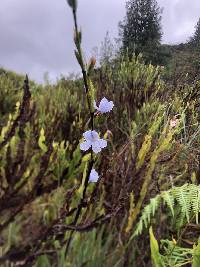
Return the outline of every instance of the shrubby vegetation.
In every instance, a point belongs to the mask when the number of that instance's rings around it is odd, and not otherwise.
[[[77,49],[76,55],[87,81],[91,99],[101,100],[104,95],[115,103],[112,114],[95,117],[95,127],[101,130],[102,136],[108,141],[108,148],[96,157],[95,167],[100,175],[98,182],[87,184],[87,190],[84,199],[82,198],[91,158],[90,153],[80,151],[81,135],[88,129],[90,121],[86,96],[83,89],[86,83],[81,79],[62,78],[54,85],[48,84],[40,86],[25,77],[0,69],[0,235],[0,266],[35,266],[39,267],[56,266],[62,267],[71,266],[85,266],[89,267],[112,266],[200,266],[199,222],[200,200],[200,190],[199,186],[200,176],[200,102],[199,93],[200,83],[199,76],[194,74],[194,62],[186,60],[184,55],[194,57],[188,45],[167,47],[177,58],[176,64],[172,58],[165,68],[145,63],[141,55],[120,54],[103,59],[99,68],[94,68],[94,58],[87,65],[82,60],[80,34],[77,30],[75,41]],[[76,15],[75,0],[69,1]],[[80,215],[75,219],[78,209]]]

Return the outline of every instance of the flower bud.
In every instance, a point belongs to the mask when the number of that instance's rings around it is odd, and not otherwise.
[[[91,57],[91,58],[88,64],[88,74],[90,74],[92,70],[93,70],[96,63],[96,58],[95,57]]]
[[[75,10],[77,9],[77,0],[67,0],[68,3],[71,8]]]
[[[96,62],[96,58],[95,57],[91,57],[89,64],[90,65],[95,66]]]

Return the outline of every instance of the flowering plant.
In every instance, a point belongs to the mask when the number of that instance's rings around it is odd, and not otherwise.
[[[84,142],[80,144],[80,149],[84,151],[91,149],[91,154],[92,152],[92,151],[96,154],[100,152],[101,152],[102,148],[108,147],[107,146],[107,141],[99,138],[99,134],[94,130],[89,130],[84,133],[83,134],[84,140],[85,138]],[[99,107],[96,105],[96,101],[94,101],[94,108],[101,114],[110,112],[113,108],[114,106],[113,101],[108,101],[105,97],[100,101]],[[93,169],[92,168],[90,175],[92,174],[92,176],[96,175],[94,179],[89,179],[90,182],[97,182],[99,176],[97,172]],[[98,175],[98,178],[96,178],[97,177]],[[92,172],[93,170],[93,174]]]
[[[89,182],[96,183],[100,177],[96,170],[93,168],[94,162],[94,158],[93,153],[98,154],[102,149],[107,147],[107,141],[100,138],[98,132],[94,128],[94,121],[95,115],[100,114],[104,114],[109,112],[113,109],[114,105],[112,101],[107,100],[107,98],[103,97],[98,106],[94,100],[93,90],[90,90],[91,85],[90,74],[95,67],[96,59],[92,57],[89,62],[90,63],[85,63],[83,55],[81,46],[82,34],[78,27],[76,11],[77,11],[77,0],[67,0],[69,5],[72,9],[75,29],[74,34],[74,41],[76,48],[75,55],[80,66],[82,71],[83,78],[87,102],[88,107],[90,116],[90,130],[88,130],[83,133],[84,141],[80,144],[80,148],[83,152],[89,150],[91,155],[90,160],[88,167],[86,176],[84,182],[84,187],[81,201],[78,206],[76,214],[73,223],[75,226],[81,213],[81,211],[85,198],[87,189]],[[71,242],[73,231],[72,231],[67,244],[66,251],[66,255],[67,253]]]
[[[94,101],[94,108],[99,112],[103,114],[104,113],[110,112],[113,108],[114,106],[113,101],[108,101],[105,97],[100,101],[99,108],[96,104],[96,101]]]
[[[81,151],[82,150],[86,151],[91,148],[92,148],[93,152],[96,154],[100,152],[103,147],[104,149],[107,145],[107,141],[103,140],[105,139],[100,139],[98,134],[94,129],[93,131],[89,130],[90,131],[86,131],[83,135],[85,139],[85,142],[80,144]]]

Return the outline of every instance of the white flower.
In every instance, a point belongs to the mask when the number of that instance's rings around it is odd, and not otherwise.
[[[103,114],[104,113],[110,112],[113,108],[114,106],[113,101],[108,101],[105,97],[100,101],[99,108],[96,104],[96,101],[94,101],[94,108],[99,112]]]
[[[84,151],[86,151],[92,147],[93,152],[96,154],[100,152],[103,147],[104,149],[107,145],[107,141],[103,140],[105,139],[100,139],[98,134],[94,129],[93,131],[89,130],[90,131],[86,131],[83,135],[85,140],[84,142],[80,144],[80,149]]]
[[[175,118],[176,119],[171,119],[170,122],[170,126],[171,128],[175,128],[179,121],[179,120]]]
[[[89,182],[97,183],[96,182],[98,181],[99,177],[99,176],[95,169],[92,169],[89,177]]]

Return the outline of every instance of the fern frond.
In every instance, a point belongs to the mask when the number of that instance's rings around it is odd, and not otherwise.
[[[195,215],[196,220],[196,224],[200,223],[199,222],[198,218],[200,210],[200,186],[191,185],[191,189],[190,190],[192,198],[191,196],[191,198],[192,210]]]
[[[175,215],[175,209],[180,209],[181,213],[179,218],[185,219],[186,217],[188,223],[192,216],[196,216],[196,223],[198,224],[199,221],[198,218],[200,211],[200,186],[192,184],[186,184],[180,187],[174,187],[167,191],[162,192],[155,197],[151,199],[148,205],[144,208],[138,223],[137,224],[134,232],[131,238],[135,237],[141,234],[144,228],[147,228],[155,214],[158,208],[162,201],[168,207],[174,217]]]
[[[144,227],[144,225],[146,229],[147,228],[151,221],[151,217],[153,217],[160,204],[161,199],[161,195],[157,195],[156,197],[151,199],[150,202],[144,209],[141,217],[140,220],[137,225],[134,233],[133,236],[136,236],[142,233]]]
[[[164,205],[165,203],[171,211],[171,212],[174,217],[174,197],[171,193],[170,191],[164,191],[161,195],[164,201]]]
[[[172,193],[174,194],[175,198],[177,201],[181,209],[182,214],[186,217],[188,223],[190,219],[191,205],[191,200],[190,189],[191,189],[190,185],[186,184],[180,187],[176,187],[172,189]]]

